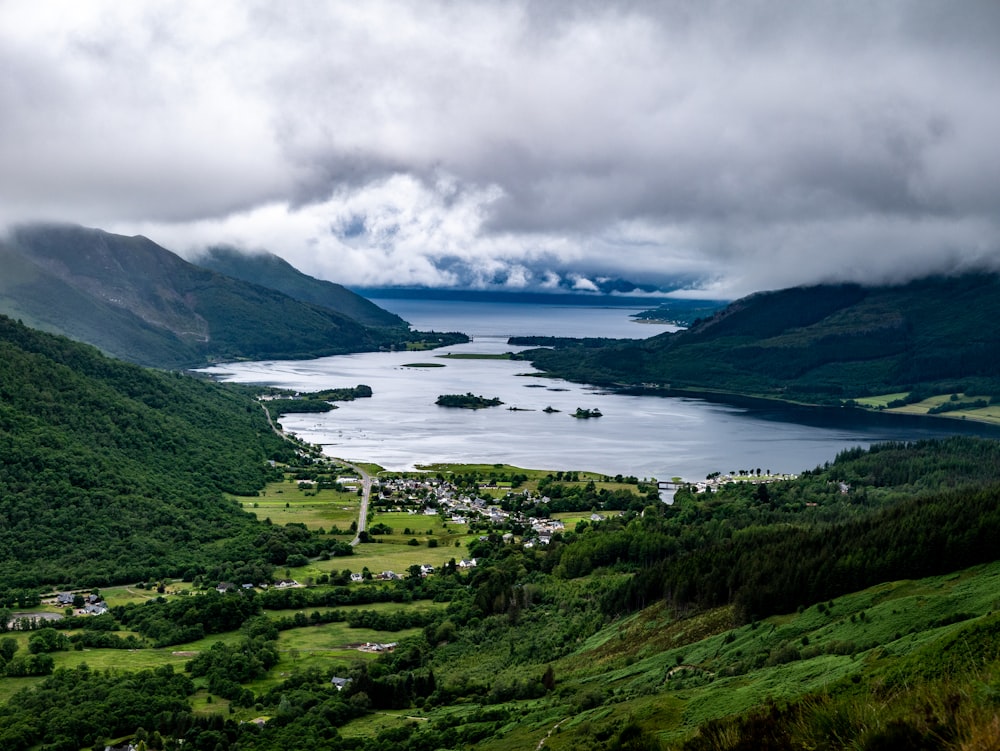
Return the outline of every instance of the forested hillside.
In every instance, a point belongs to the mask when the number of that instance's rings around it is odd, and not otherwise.
[[[706,390],[830,404],[869,395],[930,388],[938,393],[1000,394],[1000,277],[989,274],[969,274],[958,277],[934,277],[894,287],[865,287],[858,285],[831,285],[758,293],[737,301],[708,318],[696,321],[685,331],[599,348],[574,346],[523,353],[543,370],[578,381],[670,390]]]
[[[128,237],[70,225],[33,225],[14,228],[0,240],[0,262],[5,270],[0,282],[0,312],[38,328],[87,342],[116,357],[143,365],[165,368],[191,367],[222,360],[314,357],[394,347],[425,340],[432,345],[465,340],[464,336],[422,335],[386,311],[375,328],[353,317],[359,308],[367,321],[380,309],[349,298],[349,311],[332,308],[341,298],[330,298],[322,305],[302,301],[277,290],[233,278],[193,265],[144,237]]]
[[[1000,444],[994,441],[956,437],[943,442],[876,445],[870,452],[855,450],[842,453],[833,464],[804,473],[796,481],[734,483],[712,493],[678,492],[677,505],[662,522],[608,536],[599,534],[562,552],[557,570],[573,577],[635,556],[641,550],[642,564],[636,574],[605,600],[604,609],[612,613],[636,610],[661,599],[681,609],[732,605],[745,622],[806,606],[885,581],[938,574],[997,559],[995,541],[1000,538]]]
[[[185,376],[156,372],[110,359],[88,346],[26,328],[8,318],[0,319],[0,589],[73,584],[87,586],[204,572],[209,567],[225,568],[238,560],[268,572],[267,540],[283,544],[286,531],[266,528],[225,497],[224,493],[255,493],[271,471],[267,459],[289,457],[291,449],[270,428],[262,410],[250,396],[236,389]]]
[[[270,253],[245,253],[232,248],[213,247],[194,260],[198,265],[228,276],[279,291],[297,300],[339,311],[367,326],[407,329],[408,325],[403,319],[339,284],[317,279],[302,273],[280,258]]]
[[[300,556],[291,571],[304,586],[219,592],[203,578],[142,602],[123,587],[108,614],[21,626],[0,638],[0,745],[13,751],[96,748],[130,739],[148,749],[390,751],[549,749],[553,751],[631,751],[822,748],[834,751],[910,748],[947,751],[996,748],[1000,741],[995,695],[1000,682],[1000,618],[996,611],[1000,566],[994,542],[1000,537],[1000,443],[980,439],[958,438],[845,451],[829,463],[789,479],[748,472],[707,492],[683,487],[669,507],[626,480],[527,470],[509,493],[496,487],[499,507],[535,520],[565,518],[566,526],[545,545],[527,545],[527,525],[480,521],[467,527],[442,510],[437,519],[416,511],[424,502],[414,473],[379,478],[401,492],[379,497],[397,520],[438,526],[425,543],[394,545],[387,525],[346,560]],[[451,548],[436,543],[457,542],[453,558],[429,574],[414,563],[404,577],[351,576],[383,559],[385,549],[413,550],[418,559]],[[279,488],[288,514],[316,512],[316,491],[292,484],[315,474],[303,465],[288,467]],[[439,468],[422,477],[481,491],[482,478]],[[31,689],[13,693],[9,681]]]

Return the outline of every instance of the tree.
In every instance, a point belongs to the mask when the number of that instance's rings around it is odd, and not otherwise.
[[[68,639],[65,634],[60,633],[52,628],[42,628],[32,633],[28,641],[28,648],[30,653],[34,655],[67,649],[68,647]]]
[[[555,686],[555,677],[553,667],[548,665],[541,679],[541,684],[545,687],[546,691],[552,691]]]
[[[18,645],[16,640],[10,637],[5,637],[0,642],[0,662],[6,663],[11,660],[18,649]]]

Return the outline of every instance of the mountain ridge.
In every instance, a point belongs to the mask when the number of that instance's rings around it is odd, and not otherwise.
[[[637,342],[621,342],[599,348],[572,347],[555,350],[535,350],[521,354],[546,372],[576,380],[631,387],[644,386],[662,390],[703,389],[813,403],[831,403],[872,395],[937,388],[994,394],[1000,392],[1000,275],[981,272],[952,277],[930,277],[896,286],[865,287],[857,284],[820,285],[757,293],[733,302],[683,331],[662,334]]]
[[[292,298],[272,288],[243,281],[192,264],[143,236],[128,237],[72,225],[45,224],[14,227],[0,243],[0,258],[9,272],[0,283],[0,311],[41,329],[91,343],[111,355],[143,365],[170,368],[195,366],[226,359],[304,358],[378,349],[409,331],[405,325],[374,329],[336,310]]]
[[[233,278],[277,290],[297,300],[339,311],[367,326],[396,328],[409,326],[405,320],[339,284],[315,278],[303,273],[281,258],[269,252],[247,253],[227,246],[214,246],[193,259],[194,264]]]

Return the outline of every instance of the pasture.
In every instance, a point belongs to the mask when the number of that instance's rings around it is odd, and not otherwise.
[[[269,518],[275,524],[301,523],[313,531],[322,528],[329,531],[335,527],[346,534],[352,523],[357,521],[360,509],[360,500],[356,488],[340,491],[329,488],[318,488],[315,483],[288,478],[284,481],[269,483],[257,497],[236,497],[245,510],[255,514],[260,519]]]

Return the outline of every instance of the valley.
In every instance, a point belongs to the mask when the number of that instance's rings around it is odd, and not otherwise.
[[[171,748],[179,731],[193,744],[207,737],[235,748],[277,748],[303,744],[332,748],[430,748],[472,744],[481,749],[545,748],[739,748],[724,739],[778,738],[791,745],[829,742],[829,722],[837,722],[845,748],[880,737],[970,737],[989,731],[993,705],[987,696],[961,688],[997,681],[997,562],[974,563],[967,538],[931,542],[939,556],[907,569],[942,572],[912,579],[875,574],[879,583],[857,590],[864,579],[851,575],[820,594],[781,587],[798,607],[773,606],[750,615],[744,605],[699,603],[698,585],[675,588],[670,597],[628,604],[635,576],[664,555],[684,557],[689,533],[703,541],[714,525],[725,535],[759,537],[769,523],[820,526],[827,534],[883,509],[891,533],[905,535],[907,509],[934,506],[942,481],[971,487],[995,478],[1000,462],[997,445],[974,438],[846,453],[827,469],[770,484],[766,503],[754,482],[723,484],[711,495],[680,491],[671,508],[636,496],[630,479],[487,465],[432,467],[414,474],[378,473],[369,538],[347,555],[287,562],[275,572],[275,584],[217,592],[215,582],[168,580],[100,589],[111,610],[104,616],[53,621],[40,631],[22,627],[3,635],[14,648],[8,671],[26,653],[51,657],[52,676],[1,679],[0,735],[11,749],[32,736],[11,722],[29,710],[50,727],[72,726],[77,734],[47,742],[85,749],[89,732],[114,741],[115,721],[142,725],[136,737]],[[239,504],[271,525],[304,525],[316,534],[344,534],[360,508],[348,467],[308,461]],[[135,715],[98,708],[108,680],[148,686],[147,708]],[[508,507],[558,525],[545,545],[527,546],[531,524],[498,514]],[[186,714],[158,709],[164,690],[190,704]],[[31,647],[44,632],[69,639],[49,652]],[[995,535],[996,510],[976,516],[986,540]],[[828,565],[801,557],[801,573],[811,580]],[[959,705],[924,704],[947,691],[960,691]],[[888,547],[859,542],[858,550],[906,550],[901,537]],[[649,551],[620,558],[621,544],[643,544]],[[918,524],[921,536],[940,526],[930,517]],[[349,679],[346,688],[330,687],[330,676]],[[745,561],[746,571],[766,571],[766,566]]]
[[[1000,751],[1000,105],[1000,3],[972,2],[533,2],[7,2],[0,8],[0,454],[0,751]]]
[[[526,370],[525,357],[616,360],[626,350],[652,351],[655,341],[606,336],[599,310],[585,316],[597,338],[575,345],[569,311],[544,322],[563,334],[549,350],[524,350],[495,334],[512,322],[489,312],[491,330],[438,352],[375,352],[309,360],[236,361],[207,371],[221,381],[132,366],[77,343],[2,318],[0,493],[0,747],[14,751],[96,749],[128,743],[142,749],[400,749],[643,749],[844,748],[988,748],[994,737],[1000,658],[995,540],[1000,538],[1000,443],[990,437],[991,383],[985,374],[848,398],[822,410],[785,406],[782,413],[665,396],[653,385],[595,388]],[[436,394],[468,408],[508,404],[514,409],[448,409],[434,404]],[[681,460],[699,440],[716,452]],[[76,600],[105,606],[83,615]]]

